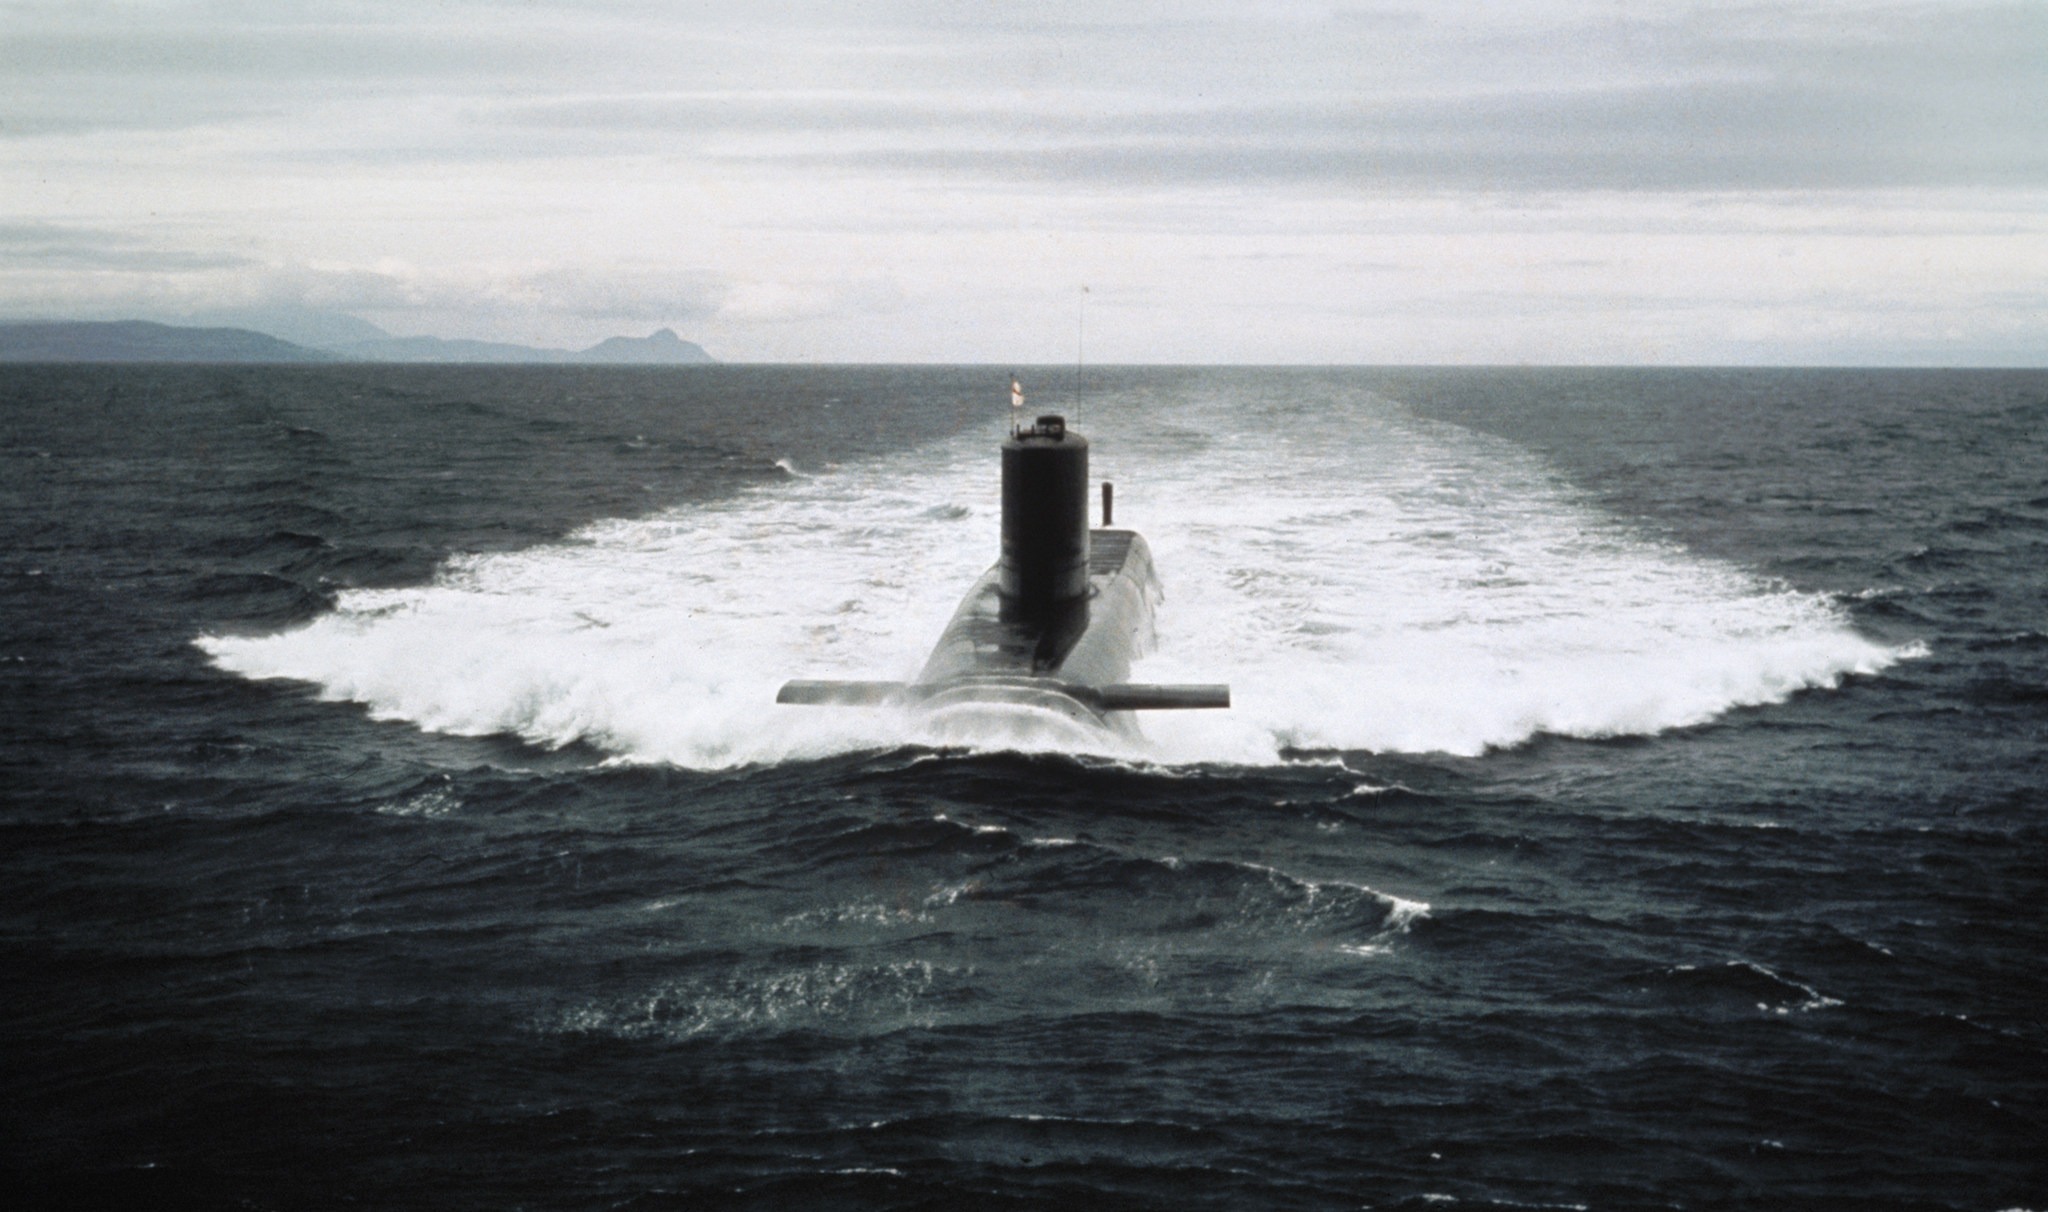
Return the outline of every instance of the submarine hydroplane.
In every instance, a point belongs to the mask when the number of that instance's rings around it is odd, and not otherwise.
[[[910,682],[794,680],[780,688],[778,704],[906,707],[925,713],[1037,710],[1134,738],[1137,731],[1132,711],[1227,707],[1231,704],[1228,685],[1129,683],[1130,665],[1152,642],[1153,615],[1162,594],[1147,544],[1136,531],[1112,527],[1113,486],[1102,484],[1103,526],[1089,527],[1089,443],[1058,415],[1041,415],[1031,425],[1014,424],[1001,449],[1001,558],[969,590],[916,678]],[[1021,389],[1012,383],[1012,408],[1021,406]]]

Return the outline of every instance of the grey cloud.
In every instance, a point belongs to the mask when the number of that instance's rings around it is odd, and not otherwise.
[[[948,86],[963,57],[949,54],[861,89],[823,87],[537,99],[478,110],[473,119],[509,147],[559,148],[564,141],[701,151],[803,167],[1129,185],[1238,181],[1470,189],[1750,189],[2037,185],[2048,182],[2048,7],[1865,10],[1854,21],[1762,20],[1755,11],[1625,26],[1569,24],[1478,37],[1415,35],[1416,21],[1391,22],[1399,47],[1327,45],[1295,28],[1281,41],[1267,28],[1234,42],[1221,27],[1185,23],[1142,37],[1099,25],[1070,31],[1073,63],[1032,76],[1035,86],[1008,92],[992,79],[972,88]],[[1036,28],[1011,39],[1026,48],[1050,36]],[[1259,76],[1289,51],[1296,55],[1271,81]],[[1073,93],[1046,86],[1056,81],[1088,86]]]
[[[269,305],[286,304],[310,308],[348,312],[363,311],[405,311],[439,302],[435,288],[391,274],[368,270],[314,269],[302,266],[275,267],[263,274],[253,293],[253,301]]]
[[[228,253],[167,248],[122,233],[45,223],[0,224],[0,270],[66,270],[150,273],[205,271],[238,268],[254,263],[248,258]]]
[[[551,270],[529,276],[526,281],[543,294],[550,308],[586,319],[655,322],[697,322],[716,315],[730,293],[729,285],[712,275],[663,272],[633,272],[591,273],[578,270]]]
[[[10,134],[249,120],[290,128],[264,155],[335,163],[645,154],[714,155],[797,167],[1130,186],[1187,182],[1322,182],[1345,188],[1640,190],[2043,185],[2048,179],[2048,7],[2032,3],[1672,10],[1555,3],[1538,7],[1389,9],[1326,4],[1178,5],[1169,21],[1151,4],[1056,2],[978,10],[916,0],[860,6],[787,0],[716,11],[656,5],[409,6],[358,2],[225,10],[233,17],[127,8],[75,18],[53,5],[0,41],[0,71],[17,84],[0,118]],[[432,98],[448,122],[399,122],[390,107]],[[326,110],[321,132],[300,120],[314,106]]]
[[[411,315],[462,313],[489,318],[510,318],[542,314],[593,320],[676,324],[700,321],[717,314],[730,291],[727,283],[712,274],[684,272],[547,268],[506,278],[482,280],[472,275],[407,275],[364,269],[340,270],[283,265],[264,272],[249,296],[257,304],[377,315],[386,321]]]
[[[179,129],[229,120],[289,118],[310,108],[440,96],[501,96],[575,89],[614,73],[714,76],[724,57],[716,41],[669,27],[647,31],[557,5],[529,8],[326,5],[314,13],[259,8],[228,16],[174,9],[88,8],[11,22],[0,42],[0,73],[13,85],[0,103],[0,135],[77,134],[102,129]]]
[[[749,157],[823,169],[834,167],[1143,186],[1240,182],[1322,182],[1355,187],[1575,190],[1816,189],[1963,185],[2022,186],[2048,183],[2048,141],[2035,138],[2027,123],[1980,124],[1955,139],[1932,137],[1929,117],[1885,94],[1715,84],[1706,86],[1490,96],[1348,108],[1266,107],[1172,115],[1132,115],[1119,122],[1043,123],[1032,145],[958,141],[932,145],[759,153]]]

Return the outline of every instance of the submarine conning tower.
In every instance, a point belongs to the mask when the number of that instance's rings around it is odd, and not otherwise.
[[[1087,596],[1089,589],[1089,464],[1087,439],[1068,431],[1061,415],[1042,415],[1032,425],[1017,429],[1002,446],[1002,509],[999,587],[1006,613],[1037,614]]]

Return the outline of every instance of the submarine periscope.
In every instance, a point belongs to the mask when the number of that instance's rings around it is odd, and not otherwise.
[[[1003,709],[1037,709],[1126,736],[1137,736],[1133,711],[1228,708],[1229,686],[1217,684],[1145,684],[1128,682],[1131,661],[1150,647],[1155,609],[1163,596],[1147,544],[1137,531],[1112,527],[1112,486],[1103,483],[1103,526],[1091,529],[1089,519],[1089,443],[1058,415],[1040,415],[1031,426],[1015,426],[1001,449],[1001,558],[969,590],[917,677],[911,682],[791,680],[778,692],[777,703],[822,706],[903,706],[925,713]]]

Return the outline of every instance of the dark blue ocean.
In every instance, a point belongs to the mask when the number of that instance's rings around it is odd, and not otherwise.
[[[996,549],[997,463],[1010,368],[322,368],[0,367],[0,1064],[0,1189],[9,1207],[579,1209],[2047,1209],[2048,1192],[2048,372],[1640,369],[1026,369],[1033,405],[1067,412],[1156,556],[1167,594],[1139,679],[1231,682],[1232,711],[1147,716],[1138,743],[1012,725],[941,735],[896,712],[773,706],[785,677],[905,677]]]

